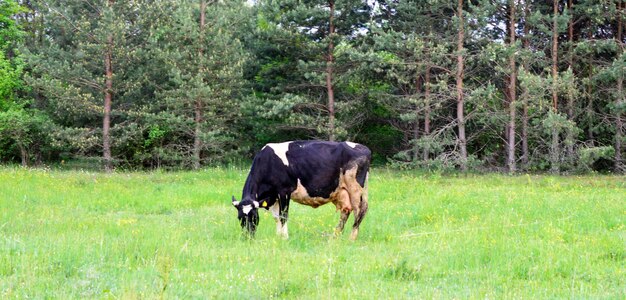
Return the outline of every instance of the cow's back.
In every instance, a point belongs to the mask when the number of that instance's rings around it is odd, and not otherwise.
[[[365,168],[359,168],[366,172],[368,167],[371,154],[368,148],[358,144],[342,142],[310,141],[295,141],[290,143],[286,156],[289,161],[289,168],[290,177],[301,182],[308,192],[311,197],[317,197],[328,198],[332,192],[336,189],[339,183],[340,172],[350,168],[354,168],[359,164]],[[359,180],[362,186],[365,176],[363,172],[363,181]]]

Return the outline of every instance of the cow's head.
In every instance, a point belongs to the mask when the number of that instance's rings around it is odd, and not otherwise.
[[[246,230],[250,236],[254,236],[259,220],[258,210],[259,206],[259,202],[252,200],[247,200],[237,201],[233,195],[232,200],[233,205],[238,211],[238,218],[240,222],[242,229]]]

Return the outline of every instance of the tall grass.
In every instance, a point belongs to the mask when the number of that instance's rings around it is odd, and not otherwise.
[[[233,193],[239,197],[247,170],[216,168],[195,172],[165,173],[120,173],[110,175],[99,173],[0,168],[0,298],[120,298],[124,299],[147,298],[306,298],[310,299],[361,298],[601,298],[625,299],[626,295],[626,178],[614,176],[559,177],[543,176],[450,176],[374,170],[370,180],[370,210],[361,227],[359,241],[349,242],[350,219],[343,237],[335,238],[331,235],[339,217],[331,205],[314,209],[296,204],[291,205],[289,225],[290,240],[283,240],[275,234],[274,220],[268,212],[262,211],[259,232],[254,240],[243,239],[230,198]]]

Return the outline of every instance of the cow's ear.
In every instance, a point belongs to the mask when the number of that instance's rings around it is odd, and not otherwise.
[[[240,203],[239,200],[238,202],[234,196],[232,196],[232,204],[234,207],[238,207]]]
[[[259,202],[255,201],[253,201],[254,206],[255,208],[259,208]]]

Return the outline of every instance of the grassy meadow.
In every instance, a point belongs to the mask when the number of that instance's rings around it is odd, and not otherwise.
[[[626,176],[590,176],[576,177],[480,175],[447,176],[374,169],[370,179],[370,210],[361,227],[359,239],[354,243],[348,239],[352,223],[351,216],[342,237],[334,238],[330,235],[339,218],[332,205],[314,209],[293,203],[290,210],[289,241],[275,235],[275,223],[269,212],[262,210],[259,230],[255,240],[242,240],[235,210],[230,204],[230,195],[239,196],[248,170],[216,168],[195,172],[108,174],[72,171],[28,170],[6,167],[0,169],[0,298],[177,299],[258,299],[281,298],[320,299],[527,298],[583,298],[626,299]]]

